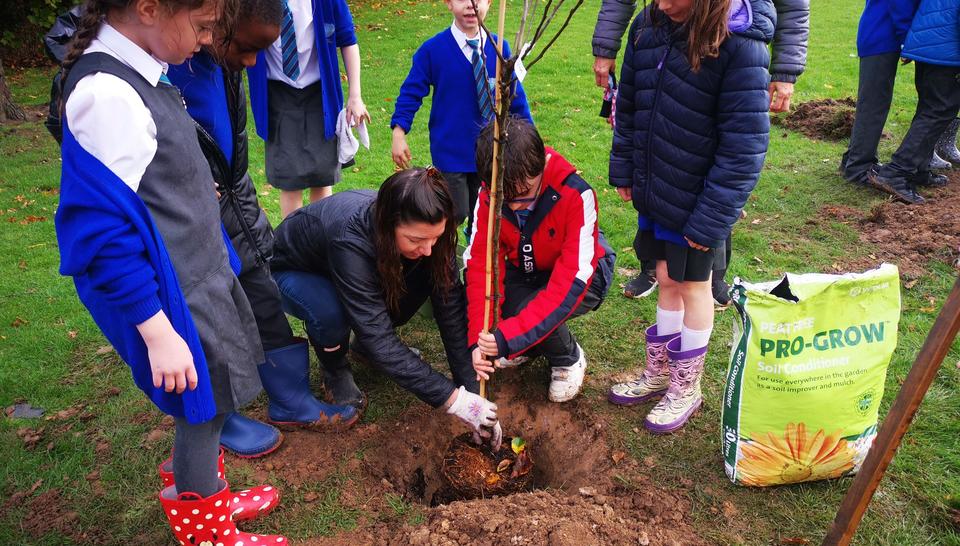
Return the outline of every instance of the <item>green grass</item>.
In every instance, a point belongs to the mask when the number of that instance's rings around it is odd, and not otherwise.
[[[0,419],[0,485],[7,497],[42,480],[36,492],[59,488],[67,508],[80,514],[74,526],[88,532],[103,531],[109,543],[165,543],[169,538],[155,499],[155,466],[169,451],[169,435],[145,444],[147,433],[163,425],[160,416],[131,384],[126,367],[110,352],[98,351],[106,343],[77,300],[70,280],[59,276],[53,216],[57,203],[59,157],[57,148],[38,121],[0,128],[0,321],[0,408],[24,399],[53,413],[82,403],[86,409],[66,420],[39,421]],[[661,487],[685,490],[693,501],[690,517],[699,533],[718,543],[766,544],[800,536],[816,543],[822,538],[850,481],[841,480],[759,490],[733,486],[724,476],[719,453],[719,402],[734,312],[719,314],[705,382],[706,407],[682,434],[656,438],[639,430],[642,413],[595,404],[595,411],[607,413],[615,426],[609,440],[637,459],[653,461],[649,474]],[[774,126],[764,175],[748,207],[749,219],[735,228],[732,273],[753,281],[771,279],[785,272],[830,271],[833,264],[869,255],[873,250],[859,242],[854,228],[816,218],[822,204],[841,204],[867,210],[882,198],[842,182],[835,171],[844,143],[819,142]],[[960,535],[946,516],[947,504],[960,495],[960,399],[956,364],[960,350],[955,343],[860,528],[857,544],[960,544]],[[599,2],[587,2],[553,50],[524,81],[535,119],[546,140],[580,168],[600,194],[601,225],[619,255],[619,267],[636,268],[637,260],[629,251],[636,214],[605,183],[611,130],[598,116],[600,92],[593,84],[589,42]],[[366,3],[354,8],[363,60],[363,93],[373,119],[371,152],[362,151],[339,188],[374,188],[391,172],[389,122],[394,99],[418,44],[450,23],[450,16],[439,2],[393,1]],[[795,101],[856,95],[857,79],[855,40],[859,2],[814,0],[808,68],[798,83]],[[423,512],[400,497],[385,497],[381,513],[364,514],[339,502],[346,478],[338,472],[317,483],[304,483],[286,494],[281,516],[263,523],[298,538],[334,534],[369,521],[423,522]],[[603,308],[572,323],[592,362],[586,395],[598,400],[609,384],[608,375],[632,368],[641,357],[640,332],[654,318],[654,300],[628,301],[613,293]],[[887,410],[934,320],[929,298],[941,305],[957,273],[946,265],[937,264],[910,289],[904,289],[900,339],[889,370],[881,413]],[[364,421],[380,423],[419,401],[366,368],[358,377],[372,400]],[[28,531],[30,497],[0,512],[0,544],[73,544],[70,537],[54,531],[38,537]],[[902,67],[887,129],[894,138],[882,140],[880,157],[888,158],[909,124],[915,101],[911,66]],[[51,70],[31,70],[10,75],[15,99],[33,111],[44,108]],[[265,185],[262,142],[251,138],[251,172],[260,186],[261,200],[275,224],[279,220],[278,191]],[[435,330],[425,320],[415,320],[401,334],[436,363],[444,361]],[[408,138],[417,165],[430,163],[426,126],[428,98]],[[32,450],[16,435],[20,428],[43,428],[42,438]],[[301,502],[310,491],[318,495],[312,503]],[[114,384],[122,389],[118,396],[107,391]],[[726,518],[730,504],[738,515]],[[86,479],[96,469],[100,479]]]

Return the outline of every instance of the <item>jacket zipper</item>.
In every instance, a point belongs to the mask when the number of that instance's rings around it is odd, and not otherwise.
[[[646,182],[644,196],[645,206],[648,206],[651,186],[651,166],[650,153],[653,137],[653,127],[655,119],[657,105],[662,87],[662,72],[663,66],[672,48],[673,38],[667,43],[667,48],[657,64],[657,85],[651,111],[650,120],[648,124],[646,154],[645,162]]]
[[[235,184],[231,183],[222,185],[228,201],[232,207],[246,239],[254,251],[256,266],[266,263],[266,259],[259,248],[251,230],[242,214],[242,210],[235,192]],[[224,174],[224,177],[232,180],[234,174],[227,164],[226,158],[213,138],[200,124],[195,123],[197,129],[205,138],[214,144],[213,148],[216,154],[215,160],[221,165],[221,170]]]

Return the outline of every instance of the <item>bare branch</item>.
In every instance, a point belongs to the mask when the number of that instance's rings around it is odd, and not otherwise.
[[[492,38],[493,35],[485,25],[482,19],[478,17],[478,22],[481,29],[482,34],[481,39],[482,44],[482,37],[485,36]],[[505,61],[506,59],[503,55],[498,46],[495,39],[494,42],[494,49],[498,57],[501,61]],[[475,13],[479,14],[479,9],[478,11],[476,0],[471,0],[472,7],[475,11]],[[485,56],[481,54],[481,58]]]
[[[545,34],[549,26],[556,15],[563,6],[566,0],[559,0],[550,12],[547,14],[550,7],[549,2],[544,9],[544,14],[546,18],[542,27],[538,29],[538,31],[531,42],[531,46],[528,50],[528,52],[534,49],[535,46]]]
[[[522,48],[523,43],[527,19],[530,12],[530,0],[523,0],[523,4],[520,24],[514,41],[514,49]]]
[[[577,4],[570,10],[563,24],[547,44],[531,62],[526,64],[526,68],[529,69],[538,62],[551,47],[568,25],[573,15],[583,3],[583,0],[578,0]]]
[[[534,32],[534,36],[531,42],[531,49],[542,32],[550,8],[554,0],[547,0],[540,18],[539,22],[535,31]]]

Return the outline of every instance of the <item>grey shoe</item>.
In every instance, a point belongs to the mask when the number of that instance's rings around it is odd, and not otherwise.
[[[945,161],[952,163],[954,167],[960,167],[960,150],[958,150],[956,142],[957,138],[958,129],[960,129],[960,117],[953,120],[941,136],[938,141],[935,147],[935,154]]]
[[[931,159],[929,165],[929,170],[944,170],[952,168],[953,166],[951,163],[943,159],[934,151]]]

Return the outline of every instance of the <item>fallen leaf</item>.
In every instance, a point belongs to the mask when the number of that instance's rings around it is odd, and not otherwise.
[[[109,345],[105,345],[107,346],[102,346],[98,348],[95,352],[96,355],[102,355],[114,352],[114,348]]]
[[[497,469],[497,473],[501,473],[505,471],[512,465],[513,461],[509,459],[504,459],[498,464]]]
[[[722,511],[725,517],[729,519],[735,519],[739,514],[739,510],[729,501],[724,501],[722,504]]]
[[[904,284],[904,288],[906,289],[910,289],[917,284],[918,280],[917,279],[913,279],[913,280],[906,281]]]
[[[625,458],[626,454],[624,451],[616,450],[611,454],[611,458],[614,464],[618,464],[619,462]]]
[[[67,334],[70,339],[74,339],[77,337],[78,333],[78,332],[74,330],[70,330]]]
[[[149,432],[145,438],[145,442],[149,444],[155,443],[165,438],[168,434],[163,430],[159,429],[155,429]]]
[[[17,328],[23,325],[29,324],[29,321],[20,317],[16,317],[13,322],[12,320],[11,326],[14,328]]]
[[[310,492],[305,493],[303,497],[303,500],[308,503],[311,503],[315,501],[319,498],[319,496],[316,492],[312,491],[308,491]]]
[[[18,267],[21,271],[25,271],[27,268],[27,264],[26,260],[20,259],[18,263]]]

